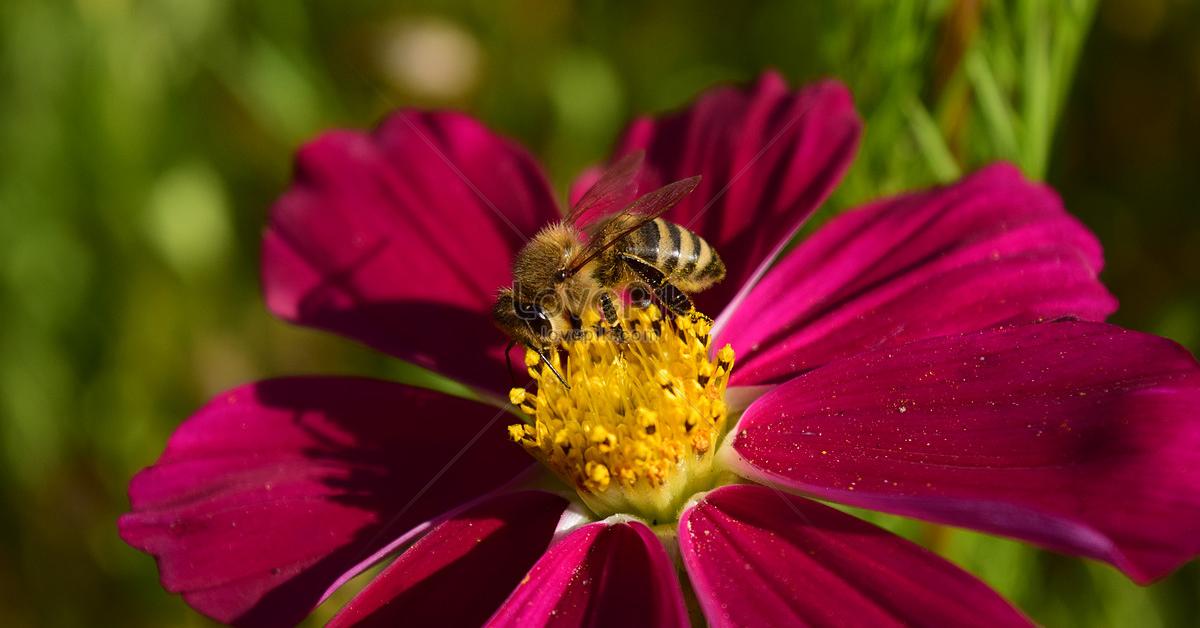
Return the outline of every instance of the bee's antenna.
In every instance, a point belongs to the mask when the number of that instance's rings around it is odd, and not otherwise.
[[[560,381],[566,389],[570,390],[570,387],[557,369],[555,368],[546,355],[544,351],[540,349],[536,351],[543,362]]]
[[[510,340],[507,344],[504,350],[507,369],[510,379],[511,387],[515,388],[517,385],[516,379],[513,373],[511,361],[511,349],[517,344],[516,341]]]

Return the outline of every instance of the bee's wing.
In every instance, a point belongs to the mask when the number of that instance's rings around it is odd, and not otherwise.
[[[600,178],[579,200],[563,221],[581,231],[585,231],[629,204],[636,196],[638,188],[637,178],[644,159],[644,151],[637,151],[624,157],[604,172]]]
[[[701,178],[699,175],[671,183],[640,197],[606,220],[594,224],[590,232],[585,232],[588,236],[587,244],[578,252],[567,267],[568,276],[576,273],[585,265],[626,236],[636,230],[644,224],[655,219],[677,204],[697,187]]]

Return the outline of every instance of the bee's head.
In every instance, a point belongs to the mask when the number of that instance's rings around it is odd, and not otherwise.
[[[492,313],[495,324],[513,340],[528,347],[543,347],[553,344],[551,340],[554,334],[558,313],[552,308],[548,310],[545,303],[541,303],[536,299],[523,299],[511,288],[504,288],[500,292],[493,307]]]

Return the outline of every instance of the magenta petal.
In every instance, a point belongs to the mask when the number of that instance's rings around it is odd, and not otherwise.
[[[130,484],[131,512],[120,519],[119,532],[127,543],[157,557],[163,587],[182,594],[193,607],[219,621],[250,625],[292,624],[300,620],[341,581],[378,558],[378,554],[413,527],[500,486],[529,466],[528,456],[507,442],[494,408],[425,390],[365,378],[314,378],[271,379],[221,394],[177,429],[158,462],[137,475]]]
[[[377,576],[330,622],[329,626],[393,626],[402,625],[479,626],[496,610],[549,545],[561,516],[568,504],[565,498],[546,492],[521,492],[493,498],[439,523]]]
[[[848,91],[840,84],[829,80],[792,92],[779,74],[767,72],[749,89],[722,87],[705,92],[688,110],[657,119],[641,117],[628,128],[616,151],[617,157],[642,148],[646,150],[646,168],[641,189],[648,190],[695,175],[703,176],[699,188],[664,217],[696,231],[717,249],[727,267],[727,278],[717,286],[695,296],[699,309],[716,316],[744,286],[748,287],[836,185],[856,152],[861,126]]]
[[[522,148],[492,133],[477,121],[460,114],[405,111],[393,115],[371,134],[344,131],[325,134],[299,151],[293,185],[273,208],[263,245],[263,284],[269,309],[286,320],[338,333],[469,383],[506,391],[509,381],[502,365],[504,337],[491,324],[489,310],[498,288],[509,282],[513,254],[545,223],[560,218],[552,194],[537,164]]]
[[[680,523],[680,550],[699,602],[712,626],[784,625],[869,626],[927,625],[932,626],[1027,626],[1030,622],[982,582],[929,551],[866,522],[813,501],[784,495],[762,486],[734,485],[715,489],[683,514]]]
[[[688,617],[674,565],[656,535],[643,524],[631,521],[627,523],[595,523],[584,526],[570,533],[543,556],[489,622],[490,626],[689,626]]]
[[[731,342],[739,358],[731,380],[735,386],[778,383],[837,358],[870,349],[897,346],[918,339],[984,329],[992,326],[1071,316],[1089,320],[1103,320],[1117,305],[1096,277],[1102,265],[1099,243],[1085,227],[1065,212],[1056,194],[1046,187],[1027,182],[1015,168],[1004,164],[990,167],[951,186],[885,200],[833,220],[789,254],[751,292],[721,330],[716,346]]]
[[[733,450],[742,458],[730,462],[743,476],[839,502],[1012,536],[1056,549],[1109,561],[1140,583],[1160,578],[1200,552],[1200,377],[1200,367],[1186,351],[1168,340],[1100,323],[1055,322],[931,339],[835,361],[779,386],[749,406],[736,429]]]

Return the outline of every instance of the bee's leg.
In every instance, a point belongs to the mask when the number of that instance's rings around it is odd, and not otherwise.
[[[669,310],[676,315],[685,316],[695,313],[694,305],[689,296],[673,284],[664,280],[658,286],[654,286],[653,291],[656,298]]]
[[[657,268],[636,257],[629,255],[622,255],[623,260],[649,287],[654,296],[667,310],[676,315],[695,315],[694,304],[688,295],[667,280],[665,275]]]
[[[606,292],[601,295],[600,300],[601,309],[605,319],[610,325],[615,326],[619,324],[618,313],[610,294]]]
[[[618,317],[618,311],[609,293],[606,292],[601,295],[600,300],[601,309],[604,317],[613,331],[614,337],[618,343],[622,343],[626,340],[623,328]]]

